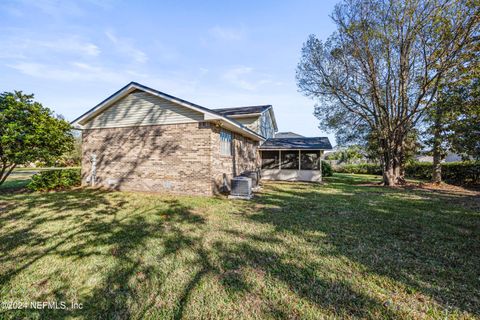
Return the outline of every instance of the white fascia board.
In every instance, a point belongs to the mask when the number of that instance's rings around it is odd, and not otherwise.
[[[253,140],[258,141],[265,141],[265,138],[264,138],[259,135],[253,133],[239,126],[235,123],[229,121],[225,121],[225,119],[221,119],[221,127],[240,134],[245,136]]]
[[[251,113],[249,114],[233,115],[228,115],[225,117],[236,118],[243,118],[259,116],[263,113]]]
[[[277,132],[278,130],[278,128],[276,120],[273,109],[273,106],[266,110],[270,112],[270,116],[273,122],[274,128],[274,132]]]
[[[243,134],[255,140],[264,141],[263,137],[253,134],[244,128],[239,124],[227,118],[204,109],[205,108],[199,108],[192,105],[150,89],[146,87],[136,85],[135,83],[131,83],[121,91],[107,99],[74,121],[72,124],[76,129],[83,129],[81,122],[85,121],[99,113],[120,99],[137,89],[151,94],[158,97],[204,114],[205,121],[220,120],[225,123],[228,123],[232,128],[236,128],[236,130],[232,130]]]

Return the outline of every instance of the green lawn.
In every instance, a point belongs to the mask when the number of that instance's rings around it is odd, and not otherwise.
[[[74,310],[32,309],[10,310],[0,309],[0,319],[36,318],[123,319],[149,318],[153,319],[274,318],[312,319],[327,318],[480,318],[480,210],[478,194],[387,188],[371,185],[376,179],[370,176],[335,175],[323,185],[300,183],[266,183],[261,194],[252,201],[229,200],[224,198],[212,198],[80,190],[51,193],[0,192],[0,302],[79,302],[84,308]]]

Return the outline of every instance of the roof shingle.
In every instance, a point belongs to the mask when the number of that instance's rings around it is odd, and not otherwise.
[[[297,137],[293,138],[271,138],[266,140],[260,147],[261,150],[277,150],[281,149],[302,150],[325,150],[332,149],[332,147],[328,137]]]
[[[268,109],[269,108],[273,106],[269,105],[260,105],[258,106],[250,106],[238,107],[230,108],[210,109],[213,111],[222,115],[223,116],[243,115],[250,114],[261,113]]]

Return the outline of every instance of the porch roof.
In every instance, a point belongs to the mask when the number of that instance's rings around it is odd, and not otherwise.
[[[328,137],[294,137],[292,138],[272,138],[268,139],[260,146],[260,150],[327,150],[332,149],[332,147]]]

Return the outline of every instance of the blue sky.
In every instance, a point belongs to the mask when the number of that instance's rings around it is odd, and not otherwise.
[[[299,93],[295,81],[295,69],[299,60],[301,47],[310,33],[324,40],[335,30],[329,16],[336,1],[161,1],[63,1],[27,0],[27,1],[0,1],[0,91],[20,90],[35,94],[37,100],[71,121],[129,82],[135,81],[162,91],[210,108],[265,104],[273,104],[280,131],[293,131],[308,136],[326,135],[318,127],[318,121],[313,115],[314,102]]]

